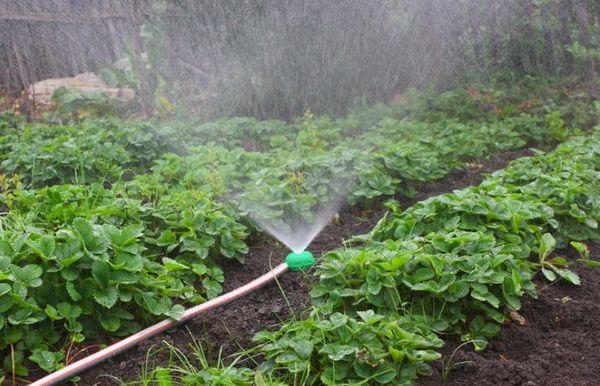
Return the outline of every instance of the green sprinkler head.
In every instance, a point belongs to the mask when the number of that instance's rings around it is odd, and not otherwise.
[[[291,252],[286,258],[285,261],[291,271],[301,271],[309,268],[316,263],[314,256],[308,251],[304,251],[300,253]]]

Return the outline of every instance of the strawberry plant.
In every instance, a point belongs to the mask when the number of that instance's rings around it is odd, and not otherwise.
[[[50,352],[57,359],[61,350],[52,347],[60,342],[63,333],[73,340],[80,341],[87,337],[98,336],[102,330],[118,334],[126,334],[136,330],[150,314],[160,315],[171,314],[175,316],[184,308],[172,304],[171,297],[175,298],[194,293],[193,287],[186,286],[178,279],[169,275],[166,268],[146,260],[141,256],[140,227],[130,226],[120,229],[110,225],[101,226],[79,218],[74,220],[72,226],[59,229],[55,232],[48,232],[29,226],[23,228],[17,223],[10,230],[4,229],[0,235],[0,247],[3,294],[0,299],[3,312],[0,348],[5,351],[10,345],[12,350],[27,355],[32,362],[48,356]],[[139,309],[135,310],[123,305],[134,299]],[[18,367],[20,375],[27,372],[18,363],[9,364]],[[46,363],[46,371],[55,367]],[[154,307],[153,301],[161,307]]]
[[[317,384],[334,385],[363,383],[368,384],[408,384],[418,374],[427,374],[430,369],[424,362],[439,359],[439,354],[431,349],[442,346],[443,342],[426,328],[417,325],[397,316],[386,317],[369,310],[363,312],[359,311],[355,318],[337,312],[323,317],[317,313],[302,321],[285,324],[276,332],[260,332],[253,338],[260,343],[259,347],[266,359],[257,370],[278,373],[283,381],[296,382],[303,384]]]
[[[349,249],[328,254],[317,273],[321,279],[311,292],[314,301],[331,311],[340,310],[351,314],[359,310],[374,309],[383,314],[407,313],[430,324],[435,331],[470,334],[474,331],[467,325],[475,315],[483,311],[495,324],[505,321],[502,308],[515,309],[521,308],[519,298],[526,294],[535,297],[535,288],[532,282],[533,268],[520,258],[513,256],[511,252],[518,249],[519,245],[505,242],[483,232],[456,231],[447,232],[439,231],[404,241],[376,244],[355,250]],[[485,346],[487,336],[495,335],[498,326],[486,322],[484,329],[474,337],[479,347]]]

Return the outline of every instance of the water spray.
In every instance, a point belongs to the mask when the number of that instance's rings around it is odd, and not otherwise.
[[[112,357],[129,349],[141,342],[176,326],[191,320],[201,314],[224,305],[248,294],[275,280],[289,270],[294,272],[303,271],[314,265],[316,261],[313,255],[309,251],[291,252],[285,259],[285,263],[280,264],[270,271],[248,283],[216,298],[186,310],[178,320],[168,319],[151,326],[78,361],[71,364],[34,382],[29,386],[45,386],[54,385],[67,380],[72,377],[111,358]]]

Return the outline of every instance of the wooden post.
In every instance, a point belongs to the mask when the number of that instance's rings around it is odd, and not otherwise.
[[[558,71],[555,54],[555,50],[553,36],[553,32],[551,27],[552,23],[552,19],[550,14],[548,11],[548,4],[541,4],[540,7],[543,28],[543,32],[545,43],[546,64],[552,74],[556,74]]]
[[[579,32],[579,39],[582,46],[588,49],[592,48],[588,17],[589,17],[585,0],[575,0],[575,12],[574,12]],[[595,65],[593,58],[589,57],[583,60],[583,66],[584,78],[588,84],[590,91],[596,94],[597,92],[594,87],[596,74]]]
[[[572,11],[572,5],[570,1],[557,4],[557,12],[559,20],[559,38],[561,46],[561,51],[564,58],[564,73],[570,75],[574,73],[574,58],[572,54],[569,50],[572,45],[571,33]]]

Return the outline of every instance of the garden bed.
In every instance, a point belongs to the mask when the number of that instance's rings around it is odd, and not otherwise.
[[[264,374],[285,384],[294,383],[298,364],[308,371],[300,384],[337,384],[344,381],[410,382],[429,371],[425,362],[437,360],[440,348],[450,332],[480,342],[478,331],[489,337],[498,333],[498,325],[477,314],[482,309],[499,324],[505,316],[489,307],[519,309],[518,297],[536,292],[530,278],[540,265],[529,259],[543,241],[547,250],[553,249],[554,230],[563,225],[576,232],[559,231],[558,243],[596,238],[578,224],[596,229],[599,219],[596,214],[595,159],[571,148],[580,138],[548,157],[523,148],[534,142],[544,149],[587,126],[563,120],[561,111],[548,112],[545,103],[530,113],[504,94],[482,94],[468,90],[391,107],[380,107],[335,120],[306,114],[293,123],[236,118],[205,124],[135,122],[109,118],[79,120],[77,125],[28,124],[9,112],[3,115],[5,185],[4,254],[9,257],[9,284],[2,284],[6,324],[0,346],[8,354],[0,379],[35,380],[166,317],[177,318],[185,306],[201,303],[251,281],[279,263],[289,251],[255,226],[263,220],[278,222],[295,215],[308,216],[334,195],[345,194],[352,207],[340,210],[333,222],[308,248],[323,260],[314,273],[284,275],[279,282],[151,340],[82,375],[82,384],[114,384],[120,381],[147,382],[163,373],[174,380],[184,376],[172,365],[175,352],[190,356],[191,374],[213,381],[212,370],[230,376],[222,366],[242,350],[255,346],[256,359],[245,354],[234,370],[240,384],[260,383]],[[419,315],[403,307],[421,302],[419,291],[429,291],[435,320],[417,321]],[[340,326],[362,329],[373,336],[358,344],[336,335]],[[492,277],[462,277],[480,264],[503,264]],[[503,181],[497,172],[483,180],[484,173],[504,168],[510,160],[530,155]],[[453,302],[448,320],[436,314],[436,300]],[[389,253],[421,265],[390,266],[384,259]],[[191,343],[201,343],[208,361],[195,362]],[[386,330],[407,327],[406,340],[391,339]],[[561,150],[570,158],[570,178],[562,174]],[[499,278],[512,270],[510,289],[499,288]],[[522,178],[547,186],[521,191]],[[545,201],[546,188],[566,200]],[[480,104],[492,101],[506,108],[491,111]],[[447,243],[457,243],[471,249],[455,253]],[[576,284],[571,272],[558,269],[556,273]],[[450,266],[432,271],[426,260]],[[444,292],[456,279],[455,298]],[[394,195],[399,204],[382,205],[386,197]],[[337,375],[334,368],[342,357],[346,367]],[[343,241],[362,234],[366,236],[348,246]],[[455,258],[464,261],[455,277]],[[282,339],[283,351],[270,344]],[[456,104],[469,103],[457,113]],[[389,209],[394,210],[374,228]],[[20,226],[27,217],[25,234]],[[496,259],[499,250],[508,252]],[[198,379],[184,380],[197,385]]]
[[[168,350],[160,350],[163,341],[170,342],[184,352],[188,352],[194,337],[202,342],[209,356],[215,359],[222,347],[222,356],[236,353],[242,348],[252,347],[252,338],[255,333],[266,328],[275,329],[279,323],[292,317],[289,304],[294,312],[301,312],[308,303],[311,277],[298,273],[284,275],[279,282],[281,288],[276,284],[272,284],[219,309],[208,312],[195,320],[165,334],[159,335],[99,366],[82,375],[81,384],[112,385],[120,383],[116,380],[137,380],[145,365],[149,368],[168,363],[169,355]],[[403,206],[408,207],[418,201],[449,191],[479,184],[483,174],[501,169],[514,159],[534,154],[529,148],[501,153],[477,164],[473,162],[468,169],[452,172],[446,177],[434,183],[424,184],[417,189],[419,193],[411,198],[399,197]],[[340,215],[339,221],[327,227],[308,248],[318,257],[325,252],[341,247],[344,239],[370,231],[386,210],[380,204],[365,207],[358,206],[345,209]],[[250,251],[243,265],[228,261],[222,266],[225,273],[224,291],[230,291],[250,281],[277,264],[288,252],[283,246],[275,244],[265,237],[256,234],[250,242]]]

